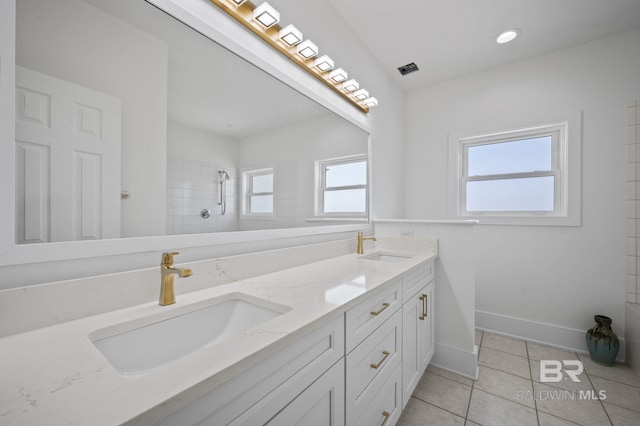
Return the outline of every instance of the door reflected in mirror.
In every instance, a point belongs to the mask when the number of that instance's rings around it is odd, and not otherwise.
[[[368,182],[344,177],[338,187],[327,187],[324,173],[319,173],[319,164],[334,164],[360,157],[367,169],[368,134],[143,0],[19,0],[17,4],[16,50],[16,239],[17,244],[299,227],[364,220],[369,216],[359,208],[335,206],[336,200],[354,201],[349,193],[368,200]],[[322,209],[323,199],[331,200],[331,209]],[[255,176],[270,176],[270,186],[260,179]]]

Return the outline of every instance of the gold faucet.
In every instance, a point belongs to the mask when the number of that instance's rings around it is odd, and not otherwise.
[[[357,235],[357,254],[362,254],[364,253],[363,246],[363,242],[366,240],[378,241],[375,237],[370,237],[364,238],[363,236],[363,232],[359,231]]]
[[[176,268],[173,263],[173,257],[179,254],[179,252],[166,252],[162,254],[161,269],[161,289],[159,303],[162,306],[173,304],[176,302],[174,288],[174,275],[178,275],[180,277],[188,277],[192,275],[192,271],[187,268]]]

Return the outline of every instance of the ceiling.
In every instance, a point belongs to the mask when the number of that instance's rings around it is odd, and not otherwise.
[[[392,0],[328,0],[391,76],[405,90],[411,90],[462,76],[632,29],[640,27],[640,0]],[[501,31],[517,27],[522,33],[511,43],[499,45],[494,40]],[[396,68],[415,61],[420,70],[402,77]]]

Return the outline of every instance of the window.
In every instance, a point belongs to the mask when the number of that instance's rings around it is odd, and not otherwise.
[[[316,162],[317,189],[316,198],[316,216],[358,217],[367,215],[367,161],[365,155],[354,156],[335,159],[324,160]]]
[[[243,214],[248,215],[274,215],[274,168],[261,168],[263,169],[243,171],[243,178],[244,195],[243,200]]]
[[[580,155],[579,142],[572,144],[573,152],[569,155],[568,129],[569,123],[561,123],[480,136],[451,139],[452,158],[457,162],[451,166],[456,170],[452,191],[452,209],[458,219],[478,219],[480,223],[538,225],[570,225],[579,223],[579,161]]]

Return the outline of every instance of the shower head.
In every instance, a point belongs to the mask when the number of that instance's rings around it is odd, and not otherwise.
[[[218,172],[220,176],[220,181],[221,183],[230,179],[230,177],[228,173],[226,171],[222,170],[223,171],[218,171]]]

